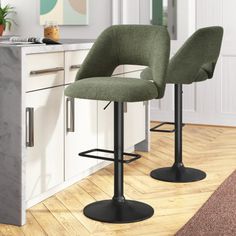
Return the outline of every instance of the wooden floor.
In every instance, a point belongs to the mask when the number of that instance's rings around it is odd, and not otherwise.
[[[111,198],[113,194],[113,182],[112,173],[113,169],[111,165],[39,204],[33,207],[27,211],[27,224],[22,227],[16,227],[4,225],[0,225],[0,231],[1,235],[32,235],[36,236],[45,235],[50,235],[57,236],[66,235],[70,236],[74,235],[85,236],[90,235],[99,236],[128,235],[126,236],[163,235],[172,235],[186,223],[225,179],[236,169],[236,128],[230,128],[199,126],[187,125],[184,129],[184,155],[185,165],[201,169],[207,172],[208,175],[206,179],[200,182],[185,184],[176,184],[157,181],[149,177],[149,172],[154,168],[168,166],[172,165],[173,157],[173,134],[152,133],[151,151],[148,153],[141,153],[143,158],[125,167],[125,190],[127,198],[143,201],[154,207],[155,213],[153,217],[145,221],[137,223],[120,225],[118,224],[106,224],[90,220],[83,215],[82,210],[84,206],[96,200]]]

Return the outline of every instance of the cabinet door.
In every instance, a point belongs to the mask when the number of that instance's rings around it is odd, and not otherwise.
[[[124,128],[124,135],[125,133],[124,140],[124,145],[125,149],[128,149],[141,142],[145,139],[145,127],[146,129],[145,122],[145,106],[144,102],[137,102],[135,103],[128,103],[127,106],[127,112],[125,113]]]
[[[128,149],[133,147],[136,144],[144,140],[145,138],[145,107],[143,102],[139,102],[137,103],[130,103],[124,104],[124,149]],[[98,101],[98,148],[113,150],[114,148],[114,107],[113,103],[109,105],[106,110],[102,109],[106,106],[107,102]],[[110,156],[112,155],[107,155]]]
[[[65,84],[68,84],[74,82],[75,80],[76,75],[81,66],[89,51],[90,50],[79,50],[75,51],[71,51],[65,52],[65,71],[66,75],[65,80]]]
[[[98,101],[98,147],[101,149],[113,150],[114,148],[114,103],[111,103],[107,108],[108,102],[106,101]],[[123,77],[124,66],[120,66],[118,67],[117,67],[113,74],[114,76],[119,77]],[[114,155],[102,153],[104,154],[101,155],[109,157],[113,156]],[[107,107],[106,108],[106,109],[103,108]]]
[[[112,103],[104,110],[108,103],[107,101],[99,101],[98,104],[98,147],[102,149],[114,150],[114,104]],[[112,155],[107,155],[110,156]]]
[[[57,185],[63,183],[64,173],[64,169],[63,165],[64,161],[64,149],[63,126],[64,123],[63,118],[63,99],[64,87],[56,87],[58,88],[47,89],[29,93],[26,94],[26,105],[27,109],[26,116],[26,141],[28,144],[27,150],[26,171],[26,199],[29,200],[35,197]]]
[[[146,127],[145,122],[145,106],[144,102],[136,102],[134,103],[127,103],[126,114],[125,112],[124,131],[125,135],[124,139],[124,143],[125,149],[128,149],[132,147],[145,139],[145,131]],[[125,72],[128,71],[128,73],[124,73],[124,77],[135,78],[139,79],[141,71],[138,70],[143,69],[143,67],[139,66],[125,66]],[[135,72],[129,72],[132,71],[132,70]]]
[[[86,171],[88,171],[94,166],[99,162],[95,159],[91,159],[78,156],[80,152],[92,149],[97,148],[97,101],[79,99],[75,99],[65,98],[65,163],[65,178],[68,179],[78,176],[84,175]],[[65,52],[65,83],[68,84],[74,82],[77,73],[83,61],[88,53],[88,50],[79,50],[75,51]]]
[[[97,101],[78,99],[65,98],[66,108],[65,142],[65,178],[68,179],[81,175],[81,174],[97,164],[97,160],[88,158],[80,157],[78,154],[83,151],[86,151],[92,149],[97,148]]]

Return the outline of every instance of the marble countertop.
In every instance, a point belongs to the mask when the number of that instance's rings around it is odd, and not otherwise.
[[[62,39],[61,38],[60,43],[64,45],[71,44],[80,44],[87,43],[85,44],[90,43],[94,43],[96,39]]]
[[[83,50],[90,49],[95,41],[95,39],[61,39],[60,42],[61,44],[54,45],[36,44],[19,45],[1,44],[0,47],[1,50],[1,47],[9,47],[13,50],[17,50],[21,49],[23,53],[28,54],[38,53],[57,52],[64,51]]]

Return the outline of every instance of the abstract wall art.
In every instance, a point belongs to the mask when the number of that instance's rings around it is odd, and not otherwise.
[[[87,25],[88,23],[88,1],[90,0],[40,0],[40,24],[43,25],[47,22],[53,21],[60,25]]]

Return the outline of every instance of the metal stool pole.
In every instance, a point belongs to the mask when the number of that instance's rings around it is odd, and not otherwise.
[[[123,187],[124,183],[123,176],[123,168],[124,160],[123,162],[124,136],[124,118],[123,103],[119,102],[114,102],[114,197],[110,200],[106,200],[95,202],[86,206],[84,209],[84,215],[92,219],[103,222],[114,223],[129,223],[141,221],[151,217],[155,213],[152,207],[144,203],[136,201],[130,200],[126,200],[124,196],[124,191]]]

